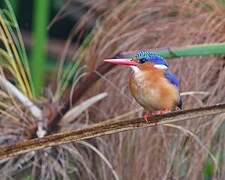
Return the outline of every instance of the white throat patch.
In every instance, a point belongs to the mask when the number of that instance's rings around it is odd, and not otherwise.
[[[135,73],[137,73],[141,70],[136,66],[130,66],[131,68],[134,72]]]
[[[154,67],[158,69],[166,70],[169,68],[165,65],[155,64]],[[138,73],[140,70],[137,66],[130,66],[134,73]]]
[[[167,70],[169,68],[165,65],[155,64],[154,67],[158,69]]]

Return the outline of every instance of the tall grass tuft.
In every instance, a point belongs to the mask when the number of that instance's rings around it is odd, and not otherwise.
[[[1,65],[6,68],[11,75],[15,78],[16,82],[17,85],[20,89],[27,97],[32,98],[33,96],[32,81],[28,65],[28,62],[27,57],[22,39],[22,37],[13,10],[10,5],[8,1],[6,1],[6,5],[8,9],[8,11],[2,10],[0,11],[1,35],[1,42],[3,46],[3,48],[1,48],[1,54],[2,60]]]
[[[10,0],[10,2],[14,12],[14,14],[17,14],[18,12],[18,4],[19,4],[17,0]]]
[[[48,128],[51,112],[59,109],[63,102],[58,101],[51,104],[52,100],[51,97],[45,97],[38,87],[38,97],[34,96],[37,91],[36,86],[32,86],[38,81],[44,84],[43,74],[40,74],[41,78],[35,73],[39,68],[43,69],[42,64],[30,70],[26,53],[19,28],[15,16],[8,0],[6,0],[7,9],[0,9],[0,39],[1,43],[0,52],[0,97],[1,101],[0,106],[0,129],[1,133],[0,144],[2,145],[13,144],[20,141],[24,141],[28,139],[39,138],[52,133]],[[74,178],[78,178],[85,174],[86,179],[98,179],[96,174],[91,171],[92,164],[88,163],[89,154],[96,153],[96,160],[103,164],[116,179],[118,179],[116,174],[113,168],[101,152],[89,142],[85,142],[81,145],[77,144],[70,144],[55,148],[50,148],[36,152],[32,152],[0,162],[0,179],[8,179],[13,178],[20,179],[33,177],[32,179],[38,178],[43,179],[70,179],[70,175]],[[97,102],[106,97],[106,93],[86,99],[83,103],[76,106],[68,113],[76,119],[77,123],[72,126],[68,123],[71,121],[64,117],[65,122],[56,130],[59,132],[73,127],[78,128],[87,124],[87,122],[79,121],[85,116],[84,113],[88,108]],[[33,65],[38,61],[42,61],[43,56],[38,55],[43,53],[43,48],[33,56],[37,58],[32,61]],[[101,142],[101,138],[91,141],[97,144]],[[40,32],[36,31],[38,36]]]

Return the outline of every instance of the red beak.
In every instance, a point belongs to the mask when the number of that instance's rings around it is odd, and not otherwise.
[[[122,65],[134,66],[138,65],[138,63],[134,61],[133,61],[130,59],[105,59],[104,62],[108,62],[113,64]]]

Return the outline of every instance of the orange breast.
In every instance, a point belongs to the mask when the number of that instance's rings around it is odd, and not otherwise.
[[[129,84],[130,86],[131,93],[139,104],[145,108],[147,110],[152,111],[166,109],[172,110],[175,107],[179,100],[179,93],[177,89],[171,84],[170,84],[164,76],[164,70],[161,70],[156,68],[150,63],[146,63],[138,66],[140,70],[139,72],[133,74],[130,78]]]

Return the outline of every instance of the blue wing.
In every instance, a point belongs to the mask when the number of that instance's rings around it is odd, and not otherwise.
[[[168,68],[168,64],[166,60],[166,59],[159,55],[153,52],[149,51],[140,51],[135,57],[138,59],[145,59],[145,61],[153,62],[153,63],[167,66]]]
[[[171,72],[172,71],[166,70],[165,72],[165,76],[168,81],[172,84],[178,88],[179,88],[179,81],[176,76],[176,75]]]
[[[171,72],[172,71],[167,70],[165,73],[165,76],[168,81],[172,84],[179,90],[179,81],[176,76],[176,75]],[[178,101],[177,105],[181,110],[182,108],[182,106],[183,102],[182,104],[182,99],[180,96],[179,103]]]

